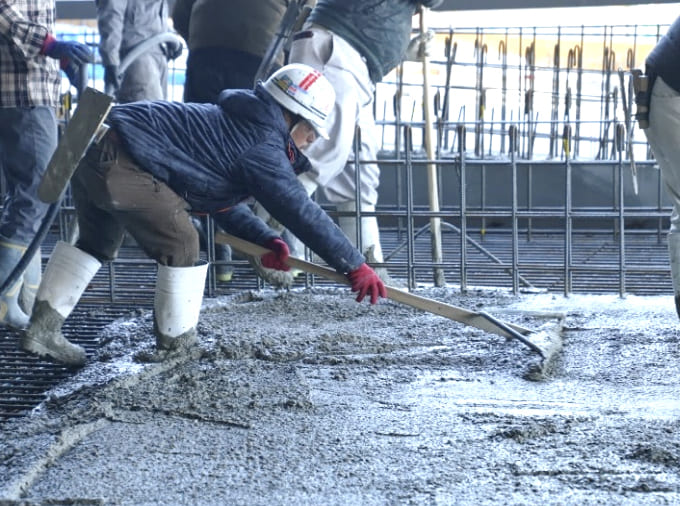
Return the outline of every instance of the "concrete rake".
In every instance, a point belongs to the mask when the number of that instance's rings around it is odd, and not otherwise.
[[[538,381],[547,378],[562,347],[562,333],[564,321],[564,315],[560,313],[545,313],[531,312],[531,316],[557,319],[557,323],[546,324],[535,330],[499,320],[485,312],[476,312],[417,295],[391,286],[386,286],[388,298],[397,302],[456,321],[460,323],[511,339],[516,339],[532,351],[538,359],[535,363],[531,363],[525,376],[528,379]],[[290,256],[286,263],[292,268],[324,277],[342,284],[349,285],[349,279],[332,269]],[[268,249],[228,234],[220,232],[216,234],[216,242],[229,245],[247,255],[258,256],[268,253]]]

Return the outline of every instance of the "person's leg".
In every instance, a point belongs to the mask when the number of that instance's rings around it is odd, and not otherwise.
[[[359,159],[359,196],[362,212],[375,212],[378,196],[377,189],[379,185],[380,168],[376,163],[365,163],[377,160],[378,152],[378,143],[376,135],[376,129],[371,104],[361,108],[360,119],[360,151],[354,155]],[[378,222],[377,217],[362,217],[361,226],[360,243],[356,243],[358,234],[356,217],[351,216],[339,217],[339,225],[351,241],[365,254],[370,251],[371,261],[378,262],[383,262],[383,254],[380,242]],[[356,204],[357,198],[356,186],[357,176],[357,166],[354,162],[346,164],[345,169],[327,184],[323,189],[324,195],[331,203],[336,205],[337,211],[355,212],[357,208]]]
[[[154,180],[152,176],[133,169],[122,172],[110,180],[115,207],[114,213],[120,221],[148,255],[159,262],[154,301],[154,327],[157,349],[162,350],[171,350],[191,345],[196,342],[196,328],[201,308],[208,263],[198,261],[199,251],[198,234],[187,211],[188,204],[163,183]],[[146,182],[141,184],[130,184],[130,176]]]
[[[657,78],[653,88],[650,106],[650,127],[645,130],[650,146],[661,169],[661,174],[668,194],[673,204],[668,239],[669,257],[675,297],[676,310],[680,318],[680,94],[668,86],[661,78]]]
[[[207,264],[199,261],[199,237],[188,210],[189,205],[165,184],[157,180],[149,173],[138,168],[136,164],[122,148],[114,143],[115,154],[115,165],[100,164],[97,171],[86,171],[79,179],[88,189],[90,196],[132,236],[149,257],[155,259],[159,263],[154,302],[154,327],[157,347],[162,350],[174,349],[195,343],[196,337],[196,327],[201,307],[207,268]],[[77,245],[87,251],[97,248],[97,240],[92,234],[94,222],[90,222],[81,227],[89,231],[82,235]],[[92,192],[91,185],[102,190]],[[97,186],[97,180],[102,182]]]
[[[39,246],[32,259],[24,272],[23,282],[19,296],[19,304],[22,310],[25,313],[30,316],[32,312],[37,290],[40,284],[42,277],[42,252]]]
[[[167,86],[167,61],[165,56],[159,48],[158,50],[150,51],[141,55],[132,62],[125,72],[119,89],[115,95],[119,103],[127,103],[142,100],[162,100],[166,98]]]
[[[11,275],[40,227],[49,206],[41,201],[37,195],[37,190],[45,170],[57,143],[57,129],[54,111],[46,106],[32,108],[0,108],[0,164],[7,186],[3,209],[0,219],[0,283],[4,284]],[[15,328],[24,328],[28,323],[30,308],[26,307],[22,309],[20,304],[24,275],[22,274],[0,297],[0,322]],[[40,272],[30,271],[34,278],[39,278]]]
[[[23,329],[28,325],[29,319],[29,315],[20,307],[20,295],[24,276],[20,276],[0,294],[0,323],[14,329]],[[13,242],[6,238],[0,236],[0,280],[3,284],[10,277],[26,251],[26,246]]]
[[[87,286],[100,268],[101,264],[96,258],[80,249],[65,242],[59,241],[50,257],[36,295],[35,304],[29,327],[19,340],[20,348],[27,352],[50,358],[59,363],[71,366],[83,366],[86,361],[86,353],[82,347],[67,340],[63,335],[61,330],[65,321],[74,309]]]
[[[243,52],[217,47],[206,47],[190,51],[187,61],[187,69],[184,98],[184,102],[215,103],[221,91],[225,89],[252,89],[254,85],[253,79],[259,66],[260,58]]]
[[[32,241],[40,226],[49,206],[38,198],[37,191],[48,163],[57,145],[57,129],[54,111],[48,107],[36,107],[32,108],[0,108],[0,163],[7,185],[7,190],[2,213],[0,217],[0,235],[20,244],[27,245]]]
[[[36,294],[34,308],[29,327],[18,343],[20,348],[27,352],[50,358],[57,362],[72,366],[83,366],[86,360],[86,353],[82,347],[67,340],[62,333],[62,326],[79,301],[84,291],[99,269],[103,261],[114,259],[123,238],[123,229],[111,214],[99,207],[105,196],[101,178],[85,176],[95,171],[99,163],[115,163],[115,155],[110,148],[102,150],[99,145],[89,149],[71,181],[72,190],[78,216],[79,240],[85,244],[76,246],[60,241],[51,255]]]

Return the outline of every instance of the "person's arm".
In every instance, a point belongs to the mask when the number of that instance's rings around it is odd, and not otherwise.
[[[244,155],[240,168],[242,180],[253,195],[270,214],[325,260],[328,264],[347,277],[350,283],[352,291],[357,293],[356,301],[360,302],[368,296],[372,305],[387,296],[386,289],[376,272],[366,263],[365,259],[327,214],[310,198],[296,176],[289,161],[280,148],[272,146],[258,146]],[[262,257],[262,263],[265,267],[287,270],[286,259],[289,254],[288,248],[284,242],[276,237],[271,238],[261,237],[258,242],[272,251]],[[240,237],[256,232],[243,228]],[[248,220],[253,220],[243,215],[244,224]]]
[[[120,64],[120,50],[122,42],[124,24],[127,5],[127,0],[97,0],[97,20],[100,37],[99,49],[102,60],[102,64],[106,67],[118,67]]]
[[[239,168],[241,176],[253,197],[278,221],[287,228],[337,271],[346,274],[356,269],[365,262],[363,255],[354,247],[339,228],[321,207],[309,197],[297,178],[284,151],[279,147],[258,145],[243,155]]]
[[[260,218],[255,215],[247,204],[242,203],[228,209],[226,211],[213,214],[213,218],[218,225],[227,232],[238,237],[262,246],[266,246],[270,241],[279,237],[276,233],[265,224]]]
[[[195,0],[177,0],[177,1],[172,11],[173,28],[182,36],[188,43],[191,13]]]
[[[86,45],[72,41],[62,41],[54,37],[45,26],[31,22],[25,18],[21,12],[13,8],[5,1],[0,1],[0,35],[11,43],[27,61],[41,55],[59,60],[61,69],[65,71],[72,84],[79,88],[79,76],[78,67],[86,62],[91,61],[92,57],[90,50]]]
[[[48,28],[42,25],[36,24],[29,21],[16,9],[8,1],[0,1],[0,35],[7,40],[23,55],[26,60],[32,59],[42,53],[44,43],[49,33]]]

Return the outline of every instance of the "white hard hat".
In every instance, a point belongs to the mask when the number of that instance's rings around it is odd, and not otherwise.
[[[333,107],[335,100],[335,92],[330,82],[317,70],[307,65],[295,63],[284,66],[272,74],[263,84],[264,88],[280,105],[310,122],[320,136],[326,139],[330,138],[324,124]]]

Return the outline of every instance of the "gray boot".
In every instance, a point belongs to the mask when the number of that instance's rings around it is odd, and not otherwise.
[[[19,296],[21,289],[23,276],[20,276],[4,293],[0,294],[0,322],[12,328],[19,329],[26,328],[29,322],[29,316],[23,311],[19,305]],[[5,238],[0,238],[0,283],[4,284],[14,269],[21,259],[26,250],[26,246],[12,242]]]
[[[159,350],[172,350],[193,345],[197,342],[196,330],[202,302],[208,263],[190,267],[172,267],[159,265],[158,270],[154,302],[154,330],[156,337],[156,345]]]
[[[20,347],[25,351],[50,358],[59,363],[71,366],[83,366],[86,361],[85,351],[82,347],[72,343],[64,337],[61,330],[64,322],[76,305],[88,285],[102,264],[96,258],[65,242],[59,241],[56,246],[48,262],[39,287],[29,327],[19,341]]]

